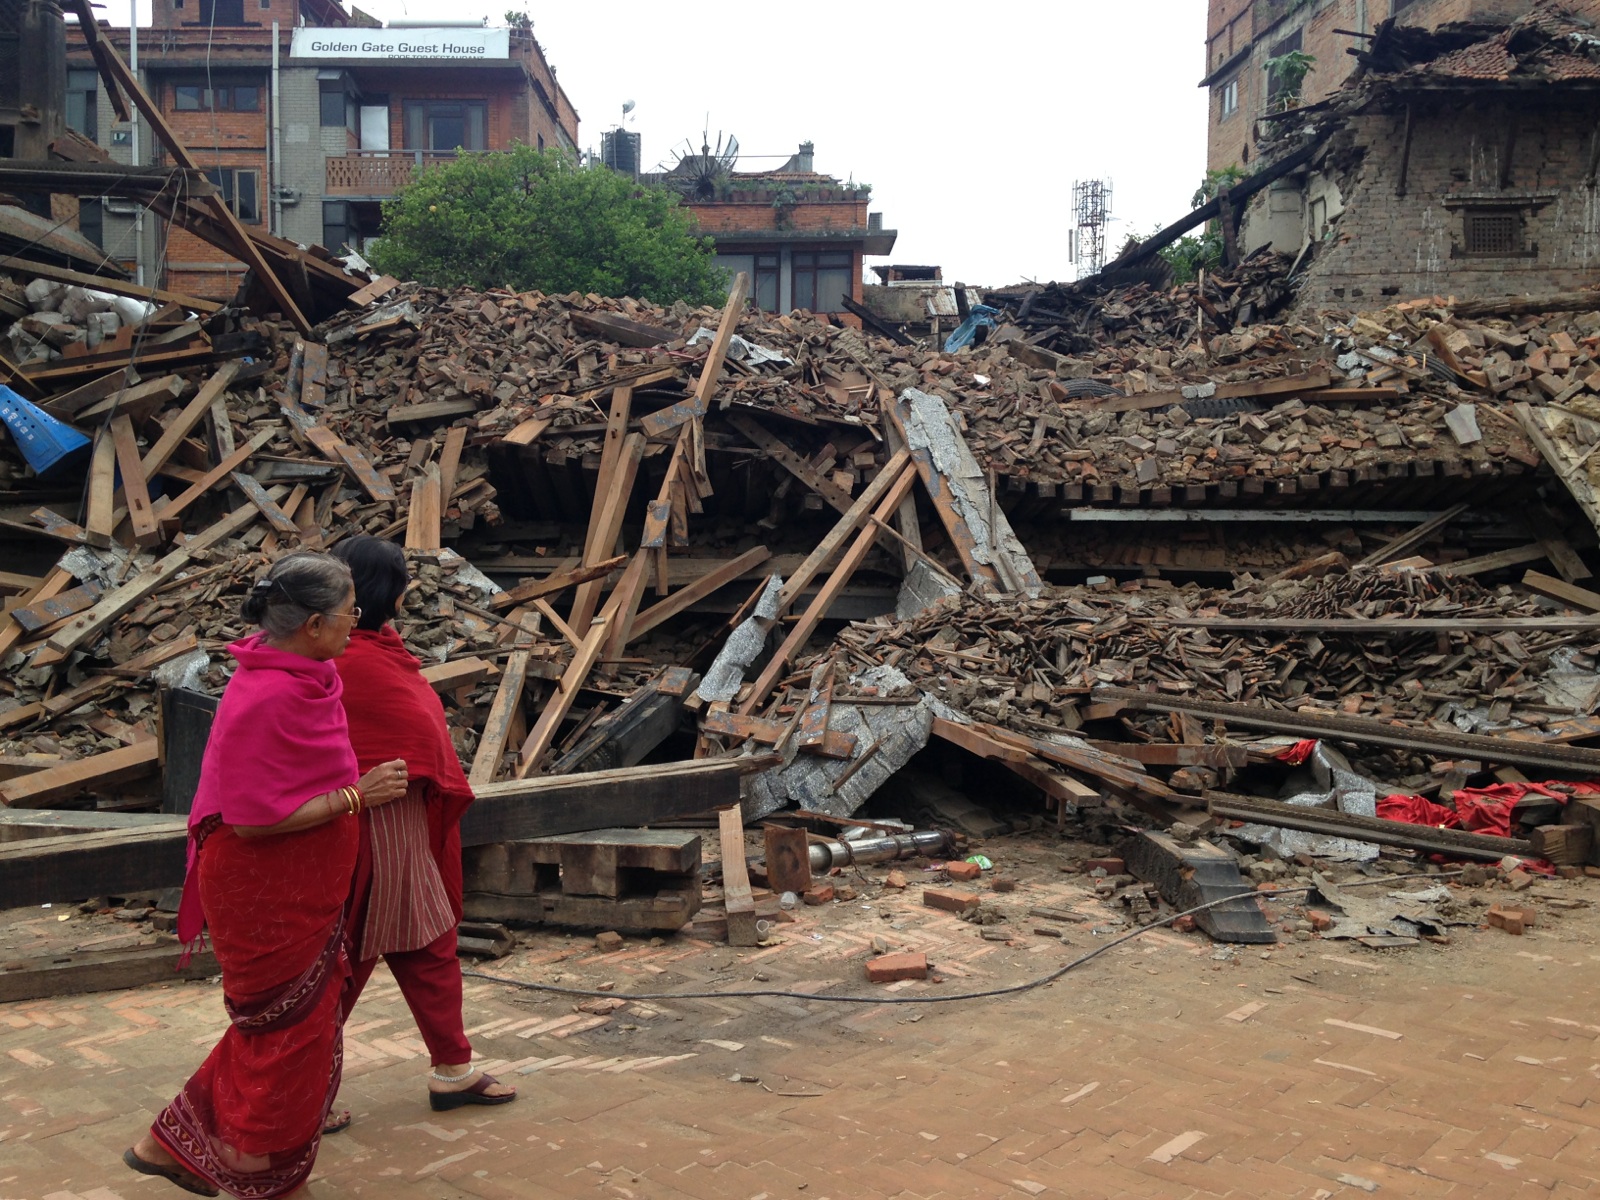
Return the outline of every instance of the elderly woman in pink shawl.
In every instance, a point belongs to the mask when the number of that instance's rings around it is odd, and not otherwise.
[[[348,567],[327,554],[297,553],[279,560],[248,596],[242,612],[264,630],[229,646],[238,666],[222,698],[207,746],[190,822],[189,869],[179,913],[178,935],[192,947],[207,927],[221,967],[229,1028],[208,1057],[124,1160],[135,1171],[164,1177],[193,1194],[259,1198],[304,1197],[326,1117],[340,1081],[342,1056],[341,990],[349,973],[342,920],[359,841],[359,812],[404,796],[408,778],[403,760],[385,762],[360,776],[350,743],[335,665],[359,616]]]

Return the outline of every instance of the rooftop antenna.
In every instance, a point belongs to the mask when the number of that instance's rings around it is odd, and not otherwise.
[[[1073,186],[1073,207],[1075,226],[1069,237],[1069,259],[1077,264],[1077,278],[1082,279],[1098,274],[1106,265],[1106,227],[1111,218],[1112,185],[1110,179],[1076,181]]]

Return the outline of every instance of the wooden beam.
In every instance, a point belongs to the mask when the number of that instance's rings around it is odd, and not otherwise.
[[[156,516],[163,522],[176,521],[184,511],[218,483],[230,477],[235,470],[279,434],[278,430],[269,428],[258,432],[251,440],[224,459],[176,498],[157,507]]]
[[[618,388],[614,393],[603,446],[601,463],[582,560],[586,565],[611,556],[617,545],[627,504],[630,500],[646,443],[643,435],[626,433],[631,403],[631,388]],[[570,612],[569,623],[580,636],[584,635],[598,605],[602,586],[599,578],[579,584]]]
[[[1463,502],[1439,514],[1408,531],[1390,540],[1358,561],[1357,566],[1378,566],[1394,559],[1404,557],[1423,544],[1471,507],[1469,503]]]
[[[774,764],[773,756],[657,764],[583,774],[541,777],[474,786],[478,798],[462,819],[462,842],[467,846],[616,827],[629,827],[703,814],[738,801],[741,776]],[[92,895],[123,895],[178,886],[183,882],[188,831],[182,827],[83,834],[0,843],[0,909],[79,900]]]
[[[147,300],[160,304],[172,303],[197,312],[209,314],[221,311],[225,306],[222,302],[204,299],[181,293],[158,288],[150,288],[119,280],[72,270],[41,261],[13,256],[0,257],[0,268],[27,277],[45,279],[92,289],[115,295]]]
[[[233,483],[268,522],[273,529],[298,543],[304,539],[303,532],[290,516],[269,496],[265,488],[252,476],[239,472],[233,472],[230,477]]]
[[[61,594],[69,589],[74,581],[74,576],[62,567],[55,566],[37,586],[24,594],[19,600],[19,605],[33,605]],[[0,661],[9,654],[14,645],[21,639],[24,632],[21,626],[13,622],[0,623]]]
[[[735,946],[757,946],[760,940],[756,925],[756,917],[748,870],[741,809],[735,805],[719,812],[719,837],[724,899],[728,922],[729,944]]]
[[[99,38],[90,0],[67,0],[80,21],[80,27],[101,68],[134,104],[179,167],[197,171],[202,169],[167,121],[160,107],[150,98],[111,42]],[[278,303],[283,314],[302,335],[310,333],[311,323],[293,299],[283,281],[266,261],[257,245],[221,196],[208,195],[190,203],[203,210],[226,231],[229,241],[241,260],[254,270],[259,281]]]
[[[116,461],[117,453],[114,439],[109,428],[103,426],[96,432],[89,470],[84,527],[86,535],[91,545],[109,548],[115,525]]]
[[[372,499],[381,503],[393,501],[398,497],[393,484],[375,468],[365,454],[340,439],[292,400],[280,394],[278,403],[290,425],[305,441],[331,462],[347,469]]]
[[[914,474],[909,450],[902,449],[897,451],[824,537],[793,572],[780,592],[779,609],[780,616],[811,583],[818,573],[826,568],[848,539],[870,520],[873,509],[878,506],[885,494],[907,474]],[[901,509],[908,502],[915,503],[908,487],[901,502]]]
[[[748,293],[749,275],[741,271],[736,276],[693,394],[689,399],[642,418],[641,427],[648,438],[660,437],[691,419],[704,416],[720,379],[728,347],[735,331]]]
[[[37,652],[35,666],[64,660],[66,656],[100,634],[115,620],[175,576],[190,563],[190,553],[178,548],[106,595],[90,609],[73,618],[71,622],[49,638],[44,651]]]
[[[180,397],[187,385],[181,375],[171,374],[134,384],[126,384],[124,373],[114,371],[69,392],[58,395],[41,405],[46,412],[62,420],[86,424],[92,419],[124,412],[134,415],[145,409],[156,411]]]
[[[859,532],[835,569],[767,664],[738,711],[744,715],[751,715],[765,700],[831,607],[840,592],[876,542],[879,535],[877,527],[869,526]],[[891,517],[909,491],[917,476],[907,469],[890,486],[873,515],[884,521]]]
[[[490,676],[495,669],[493,663],[486,659],[474,656],[430,665],[421,669],[420,674],[436,692],[447,692],[477,683]]]
[[[161,540],[160,529],[151,505],[145,474],[143,470],[130,418],[126,416],[119,416],[112,419],[109,426],[121,479],[123,496],[136,544],[143,547],[154,545]]]
[[[1523,587],[1535,593],[1589,613],[1600,613],[1600,593],[1578,586],[1539,572],[1530,570],[1526,572],[1521,582]]]
[[[538,579],[529,580],[491,598],[489,604],[492,609],[504,609],[528,603],[578,585],[590,579],[604,578],[629,560],[627,555],[620,555],[590,564],[555,572]]]
[[[630,637],[640,636],[684,611],[769,558],[771,553],[764,547],[755,547],[668,596],[640,614],[633,622]]]
[[[498,772],[514,718],[522,700],[530,657],[528,649],[512,649],[501,676],[499,687],[484,725],[469,774],[469,781],[475,789],[492,781]]]
[[[749,439],[773,460],[782,466],[839,512],[849,512],[852,502],[850,494],[822,477],[803,457],[792,450],[746,413],[729,413],[727,422]]]
[[[13,808],[47,807],[52,801],[66,799],[97,788],[107,788],[152,774],[157,769],[158,743],[152,740],[65,763],[61,766],[0,782],[0,801]]]
[[[456,489],[460,462],[468,429],[458,425],[448,430],[439,458],[440,496],[441,512],[448,511]]]
[[[1442,564],[1436,569],[1443,575],[1460,577],[1473,576],[1528,563],[1544,560],[1547,556],[1544,546],[1537,542],[1524,546],[1514,547],[1468,559]]]
[[[413,477],[409,513],[405,535],[405,549],[421,551],[438,551],[442,544],[442,513],[441,481],[437,463],[430,463],[421,474]]]
[[[235,361],[223,364],[201,388],[151,447],[142,461],[143,473],[146,479],[152,478],[161,471],[181,443],[207,415],[214,401],[222,397],[239,372],[241,364]]]
[[[178,966],[185,949],[177,944],[160,944],[113,951],[75,951],[65,954],[42,955],[0,972],[0,1004],[128,989],[147,984],[169,984],[175,980],[197,981],[213,977],[221,971],[214,952],[208,948],[194,953],[182,967]]]

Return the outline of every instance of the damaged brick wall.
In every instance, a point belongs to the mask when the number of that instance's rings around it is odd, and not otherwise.
[[[1352,120],[1352,141],[1366,152],[1343,188],[1344,212],[1321,245],[1302,294],[1303,305],[1356,304],[1431,295],[1487,296],[1569,290],[1592,283],[1600,263],[1600,204],[1587,179],[1600,101],[1571,97],[1564,106],[1520,109],[1508,177],[1502,180],[1502,162],[1507,146],[1507,112],[1496,100],[1457,106],[1445,101],[1416,112],[1402,191],[1405,113],[1365,115]]]

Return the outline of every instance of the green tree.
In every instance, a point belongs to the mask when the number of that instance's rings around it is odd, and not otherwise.
[[[438,287],[509,288],[557,293],[574,292],[641,297],[665,306],[681,299],[693,304],[719,304],[726,295],[725,273],[715,265],[711,240],[697,235],[694,219],[667,189],[642,184],[602,166],[583,167],[565,151],[519,146],[505,152],[463,153],[457,159],[425,168],[383,208],[383,233],[368,257],[384,273]]]
[[[1198,233],[1181,237],[1159,251],[1158,255],[1172,267],[1174,283],[1186,283],[1196,279],[1201,269],[1215,270],[1222,264],[1223,242],[1219,222],[1212,220]],[[1231,186],[1246,177],[1246,172],[1236,164],[1224,168],[1207,171],[1191,200],[1192,208],[1199,208],[1213,200],[1222,186]]]

